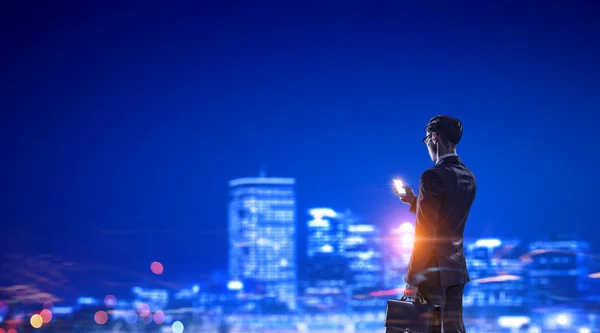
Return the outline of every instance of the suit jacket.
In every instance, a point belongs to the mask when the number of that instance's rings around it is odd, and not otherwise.
[[[458,156],[450,156],[445,158],[439,163],[424,172],[421,177],[417,196],[409,209],[416,214],[415,241],[411,258],[405,279],[407,283],[413,286],[417,286],[428,279],[438,279],[442,286],[447,286],[463,284],[470,280],[467,270],[463,242],[463,236],[466,223],[476,192],[476,183],[474,175],[462,162]]]

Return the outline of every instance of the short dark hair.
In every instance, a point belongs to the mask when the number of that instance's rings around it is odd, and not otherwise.
[[[445,115],[437,115],[430,119],[426,127],[426,131],[435,133],[439,135],[441,139],[446,141],[456,146],[460,141],[462,137],[463,130],[461,121],[457,118]]]

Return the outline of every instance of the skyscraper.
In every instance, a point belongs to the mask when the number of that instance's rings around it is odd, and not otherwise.
[[[345,310],[347,299],[346,287],[348,280],[348,264],[345,254],[345,243],[348,220],[346,214],[339,213],[330,208],[313,208],[308,211],[312,218],[308,221],[307,238],[307,259],[308,257],[306,280],[303,284],[305,288],[303,289],[304,309],[308,311],[314,311],[337,312]]]
[[[385,300],[375,297],[364,298],[364,295],[377,291],[382,287],[383,275],[382,254],[380,248],[380,230],[378,226],[364,222],[355,215],[349,218],[347,236],[345,242],[345,256],[348,261],[348,268],[350,279],[350,283],[348,288],[353,296],[349,306],[356,311],[385,307]]]
[[[337,212],[329,208],[313,208],[308,211],[312,218],[308,223],[308,239],[307,256],[310,258],[319,253],[327,253],[340,255],[344,255],[344,243],[347,232],[347,220],[344,215]]]
[[[291,311],[296,308],[297,285],[296,224],[295,178],[269,178],[263,176],[256,178],[242,178],[229,181],[230,194],[229,213],[229,278],[243,282],[249,280],[260,287],[261,292],[267,295],[273,295],[280,301],[286,304]]]

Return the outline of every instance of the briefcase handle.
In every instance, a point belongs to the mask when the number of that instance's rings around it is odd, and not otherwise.
[[[400,300],[403,301],[407,301],[412,300],[413,303],[423,304],[427,304],[427,301],[423,298],[421,294],[417,292],[416,296],[414,297],[406,295],[406,294],[401,297]]]

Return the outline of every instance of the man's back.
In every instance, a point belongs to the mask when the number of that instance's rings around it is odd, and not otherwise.
[[[437,264],[440,269],[440,278],[443,285],[453,285],[466,283],[469,279],[466,264],[463,241],[464,231],[469,213],[476,194],[476,182],[473,173],[462,162],[458,156],[448,156],[431,168],[443,179],[443,187],[441,191],[441,204],[438,221],[435,245]]]

